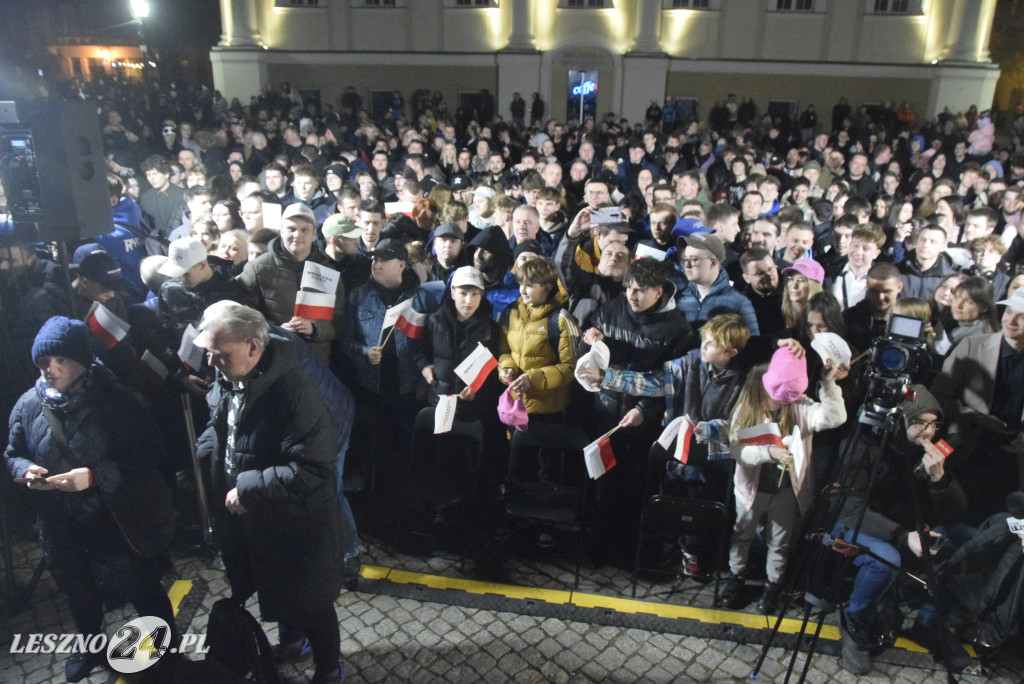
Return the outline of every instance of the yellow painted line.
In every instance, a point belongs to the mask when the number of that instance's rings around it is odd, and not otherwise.
[[[172,585],[168,593],[172,608],[172,612],[176,616],[179,610],[181,602],[187,594],[191,591],[193,584],[191,580],[176,580]]]
[[[660,603],[654,603],[632,599],[625,599],[577,592],[573,596],[573,603],[581,607],[594,608],[607,608],[618,612],[635,614],[640,613],[654,615],[660,617],[690,619],[708,623],[728,623],[756,629],[763,629],[769,626],[767,617],[762,615],[700,608],[695,607]]]
[[[361,565],[360,576],[373,580],[379,580],[387,578],[391,570],[390,568],[378,566]]]
[[[193,584],[192,580],[175,580],[167,593],[171,603],[172,613],[176,616],[179,611],[181,602],[187,594],[191,591]],[[117,678],[115,684],[129,684],[129,680],[122,675]]]
[[[392,569],[380,566],[364,566],[360,574],[368,579],[383,579],[400,584],[416,584],[435,589],[458,590],[476,594],[491,594],[513,599],[540,600],[555,604],[571,604],[585,608],[607,609],[626,614],[644,614],[673,619],[687,619],[713,624],[728,624],[754,629],[772,629],[777,618],[773,616],[661,603],[613,597],[604,595],[543,589],[454,578]],[[780,623],[779,633],[798,634],[803,620],[785,617]],[[930,652],[911,640],[900,637],[894,647],[916,653]],[[820,638],[838,642],[842,637],[837,626],[823,624]],[[813,634],[814,621],[808,623],[807,634]],[[967,649],[973,658],[977,656],[968,644]]]
[[[447,589],[460,590],[476,594],[495,594],[510,598],[523,599],[535,599],[557,604],[567,604],[571,602],[572,593],[567,591],[552,590],[453,578],[396,570],[392,570],[388,575],[387,580],[401,584],[418,584],[437,589]]]

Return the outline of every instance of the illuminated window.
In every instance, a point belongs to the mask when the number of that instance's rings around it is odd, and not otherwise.
[[[874,0],[874,13],[879,14],[907,14],[911,13],[911,5],[910,0]]]
[[[775,5],[774,9],[777,11],[814,12],[814,0],[775,0]]]

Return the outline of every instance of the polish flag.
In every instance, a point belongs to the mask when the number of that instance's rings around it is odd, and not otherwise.
[[[497,361],[487,348],[478,342],[476,349],[461,363],[456,367],[455,372],[475,392],[480,390],[489,375],[497,366]]]
[[[600,477],[615,466],[617,462],[614,456],[610,442],[611,436],[606,434],[585,447],[583,452],[587,469],[591,479],[596,479]]]
[[[427,314],[416,312],[411,299],[407,299],[389,308],[386,312],[382,326],[381,337],[389,327],[395,326],[408,337],[418,339],[424,332]]]
[[[738,431],[738,436],[742,444],[746,446],[783,446],[780,428],[777,423],[765,423],[759,425],[744,429]]]
[[[694,434],[694,425],[687,416],[683,416],[683,421],[680,428],[676,443],[676,447],[674,455],[677,460],[684,464],[688,462],[692,441]]]
[[[301,290],[297,292],[294,315],[298,317],[316,320],[329,320],[333,319],[336,295]]]
[[[399,316],[395,324],[396,328],[408,337],[416,339],[420,338],[424,334],[427,315],[428,314],[417,312],[412,308],[411,300],[406,300],[410,303],[408,309],[402,312]]]
[[[168,375],[168,370],[166,366],[147,349],[144,352],[140,360],[139,367],[142,372],[153,385],[157,387],[162,385]]]
[[[130,326],[111,312],[99,302],[94,302],[86,317],[86,323],[91,330],[107,348],[114,348],[127,334]]]

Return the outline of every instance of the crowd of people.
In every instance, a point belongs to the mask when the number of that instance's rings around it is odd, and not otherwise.
[[[703,578],[720,562],[728,562],[722,605],[735,610],[750,602],[751,554],[760,524],[767,551],[757,610],[777,609],[793,542],[842,463],[859,464],[833,532],[872,549],[856,559],[854,586],[842,614],[843,664],[862,675],[892,626],[883,619],[902,599],[895,567],[918,566],[938,549],[919,535],[920,516],[951,551],[970,543],[976,527],[1003,516],[1024,475],[1024,268],[1024,153],[1015,121],[997,130],[989,112],[943,112],[933,120],[916,122],[909,106],[854,109],[841,99],[826,127],[810,107],[791,121],[758,116],[752,100],[718,102],[707,120],[681,120],[655,104],[636,125],[611,115],[578,123],[546,120],[536,94],[529,118],[518,94],[509,121],[493,109],[448,116],[440,94],[413,97],[371,117],[353,88],[334,106],[305,105],[291,84],[230,104],[217,91],[176,87],[144,97],[120,83],[90,85],[101,106],[113,230],[54,256],[26,226],[14,225],[0,238],[0,320],[5,368],[2,409],[11,414],[7,466],[36,496],[52,569],[83,634],[97,633],[102,609],[81,595],[102,579],[91,560],[135,559],[118,567],[140,612],[165,610],[150,589],[162,566],[140,555],[104,522],[111,494],[146,475],[135,457],[144,452],[173,487],[195,447],[204,466],[215,533],[236,599],[258,593],[264,618],[282,622],[280,657],[299,658],[312,648],[318,682],[341,678],[333,600],[359,573],[359,539],[344,483],[373,472],[373,497],[399,496],[418,410],[457,398],[455,420],[481,423],[485,449],[482,478],[496,485],[507,476],[510,418],[498,406],[518,400],[530,423],[575,424],[596,438],[609,433],[616,464],[595,483],[593,553],[598,562],[629,564],[648,483],[649,448],[671,420],[686,415],[695,429],[687,461],[669,460],[654,479],[666,491],[734,505],[728,560],[714,558],[715,539],[685,536],[674,547],[681,575]],[[898,410],[896,436],[852,440],[860,408],[871,396],[872,346],[895,314],[921,320],[924,357]],[[958,668],[966,658],[951,624],[968,634],[989,614],[979,608],[952,624],[953,608],[976,607],[962,595],[919,610],[914,633]],[[542,449],[516,473],[547,484],[584,474]],[[482,346],[497,368],[477,382],[457,369]],[[975,646],[994,650],[1008,642],[1021,617],[1015,617]],[[82,679],[97,663],[87,655],[68,661],[68,681]],[[452,502],[442,497],[422,502],[440,520],[452,514]],[[134,427],[150,446],[123,444],[125,420]],[[78,456],[72,460],[54,435],[54,415]],[[907,507],[911,492],[922,501],[922,514]],[[202,429],[192,444],[187,417]],[[949,583],[962,574],[944,565]]]

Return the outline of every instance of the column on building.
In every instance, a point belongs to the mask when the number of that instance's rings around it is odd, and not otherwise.
[[[261,39],[256,23],[255,0],[221,0],[220,4],[221,10],[223,31],[218,46],[223,47],[242,48],[261,47]]]
[[[508,43],[505,48],[506,50],[525,51],[535,50],[532,19],[530,7],[530,0],[508,0],[509,10],[511,14],[511,32]]]
[[[220,0],[223,31],[220,42],[211,50],[210,57],[215,87],[229,100],[237,96],[242,102],[247,102],[250,96],[259,93],[267,82],[267,58],[256,23],[255,0]]]
[[[984,63],[991,62],[989,50],[989,42],[996,4],[996,0],[955,0],[951,11],[949,30],[943,58],[943,62]]]
[[[632,52],[637,53],[662,53],[663,49],[660,42],[660,31],[662,11],[662,2],[637,2],[639,14],[638,32]]]

